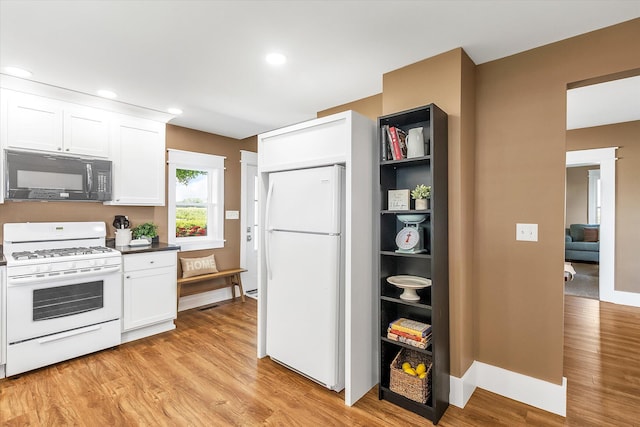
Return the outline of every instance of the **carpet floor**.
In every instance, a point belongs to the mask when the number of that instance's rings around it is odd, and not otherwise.
[[[576,274],[572,281],[565,282],[565,295],[570,295],[595,299],[599,299],[599,264],[572,262],[571,264],[575,270]]]

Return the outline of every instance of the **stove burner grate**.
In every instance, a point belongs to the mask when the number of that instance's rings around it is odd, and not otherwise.
[[[31,251],[26,251],[14,252],[10,255],[16,260],[38,259],[70,256],[87,255],[98,254],[111,252],[111,249],[100,246],[94,246],[90,247],[77,247],[69,248],[47,249]]]

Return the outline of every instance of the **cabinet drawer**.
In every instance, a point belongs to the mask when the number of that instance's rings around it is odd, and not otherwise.
[[[175,251],[169,251],[165,252],[146,253],[138,254],[128,254],[123,257],[124,265],[124,270],[125,272],[151,268],[170,267],[176,266],[177,262],[177,256]]]

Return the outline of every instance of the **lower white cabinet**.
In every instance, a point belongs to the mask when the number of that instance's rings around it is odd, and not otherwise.
[[[0,266],[0,378],[5,378],[6,354],[6,284],[6,278],[5,280],[6,269],[4,266]]]
[[[176,251],[153,252],[134,254],[127,254],[123,256],[123,307],[122,320],[123,342],[129,341],[176,328],[173,322],[177,314],[176,296],[177,288],[176,275],[177,255]]]

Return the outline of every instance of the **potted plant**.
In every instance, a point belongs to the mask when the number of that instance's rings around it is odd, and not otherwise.
[[[418,184],[415,189],[411,191],[411,195],[415,202],[415,210],[424,210],[428,209],[428,199],[430,199],[431,193],[431,186],[427,186],[423,184]]]
[[[134,239],[145,238],[151,242],[157,242],[158,238],[157,230],[158,226],[152,222],[148,222],[137,226],[132,229],[132,234]]]

